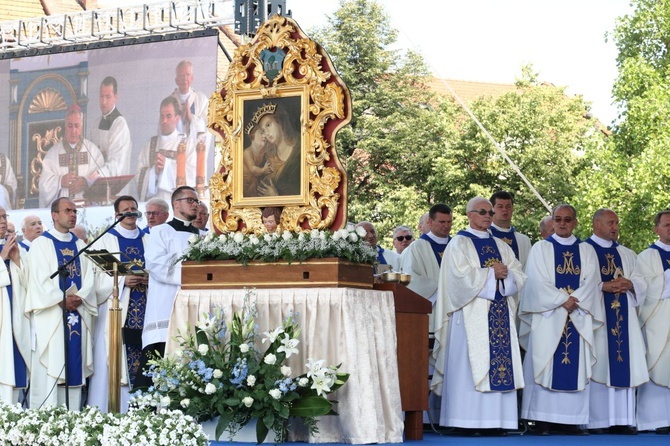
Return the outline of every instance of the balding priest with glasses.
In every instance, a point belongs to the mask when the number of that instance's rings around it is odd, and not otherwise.
[[[442,396],[439,425],[462,429],[465,434],[501,434],[518,427],[517,397],[516,390],[524,386],[520,351],[515,324],[516,294],[524,285],[526,278],[521,265],[509,245],[489,233],[493,212],[491,203],[484,197],[475,197],[467,203],[466,209],[469,226],[454,237],[446,248],[441,265],[435,312],[436,343],[433,352],[435,367],[430,390]]]
[[[199,202],[195,189],[189,186],[181,186],[174,191],[171,200],[174,218],[167,223],[153,227],[146,244],[145,259],[146,269],[149,274],[149,281],[144,326],[142,336],[142,355],[140,361],[140,370],[146,370],[148,361],[152,355],[163,356],[168,333],[168,326],[175,297],[181,285],[181,264],[178,260],[187,248],[189,238],[193,235],[199,236],[199,230],[191,224],[196,217]],[[135,380],[135,387],[147,387],[151,385],[151,380],[139,373]]]

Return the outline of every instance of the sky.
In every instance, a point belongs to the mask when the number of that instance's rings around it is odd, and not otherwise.
[[[391,25],[399,31],[399,46],[420,52],[438,78],[512,84],[520,75],[522,66],[531,63],[542,81],[565,87],[568,95],[581,95],[590,103],[592,115],[608,126],[616,118],[617,110],[612,104],[611,89],[617,75],[616,60],[616,48],[611,39],[606,43],[605,34],[614,30],[616,18],[631,12],[628,0],[565,0],[558,2],[535,0],[418,0],[411,2],[396,0],[378,0],[390,17]],[[327,15],[332,15],[339,6],[339,0],[286,0],[287,8],[304,31],[327,24]]]

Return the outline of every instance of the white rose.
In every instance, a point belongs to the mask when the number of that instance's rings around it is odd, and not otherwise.
[[[221,243],[225,243],[227,240],[227,236],[224,234],[220,234],[219,237],[219,242]]]
[[[269,391],[270,397],[271,395],[274,399],[278,400],[281,398],[282,392],[278,389],[273,389]]]
[[[244,398],[243,397],[242,402],[247,408],[252,406],[254,400],[252,397],[248,397],[248,396]]]
[[[292,233],[286,230],[282,232],[282,238],[286,241],[290,240],[292,237]]]
[[[186,398],[182,400],[181,400],[180,404],[183,408],[187,408],[190,404],[190,399]]]
[[[302,242],[303,241],[305,240],[305,234],[301,232],[298,236],[298,240]]]
[[[365,236],[367,233],[365,229],[361,226],[359,226],[355,228],[355,230],[356,234],[360,237],[365,237]]]
[[[250,241],[252,245],[258,245],[260,242],[256,235],[251,235],[249,238]]]
[[[281,370],[282,375],[285,377],[289,377],[291,374],[291,368],[287,366],[282,366],[280,370]]]
[[[233,237],[233,240],[237,243],[241,243],[244,239],[244,234],[241,232],[236,232]]]
[[[247,384],[249,387],[253,387],[255,385],[256,381],[256,377],[253,375],[249,375],[247,378]]]
[[[201,355],[205,355],[207,354],[209,350],[209,346],[206,344],[200,344],[198,347],[198,351]]]
[[[199,240],[199,236],[194,234],[192,234],[188,239],[189,244],[193,244],[197,242]]]
[[[213,240],[215,236],[215,235],[214,231],[208,231],[207,235],[205,236],[205,240],[208,242]]]
[[[310,233],[310,237],[314,239],[318,238],[320,234],[320,231],[317,229],[312,229]]]
[[[276,356],[273,354],[269,354],[264,358],[264,362],[269,365],[274,365],[276,362]]]
[[[239,348],[241,353],[247,353],[249,350],[249,345],[245,343],[241,344],[240,344]]]
[[[349,234],[349,237],[348,237],[351,242],[356,242],[360,239],[359,238],[355,232],[353,232]]]
[[[215,369],[213,372],[213,378],[218,379],[219,379],[223,376],[223,372],[219,369]]]
[[[340,237],[340,238],[345,239],[349,236],[349,232],[345,229],[341,229],[336,232],[339,233]]]
[[[269,242],[268,243],[272,241],[273,237],[269,234],[264,234],[263,238],[265,242]]]
[[[299,379],[298,384],[301,387],[306,387],[309,383],[309,379],[305,377]]]
[[[355,230],[355,225],[352,223],[350,222],[346,224],[345,229],[349,232],[354,232]]]
[[[324,240],[326,240],[326,233],[324,232],[320,232],[319,235],[319,239]]]
[[[217,389],[216,390],[216,386],[212,383],[208,383],[205,388],[205,393],[210,395],[215,393]]]
[[[170,405],[171,401],[170,397],[168,396],[163,396],[160,402],[162,406],[166,407]]]
[[[332,236],[332,240],[335,241],[339,240],[341,238],[339,232],[336,231]]]

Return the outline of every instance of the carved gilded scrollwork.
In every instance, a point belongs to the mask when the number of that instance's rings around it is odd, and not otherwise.
[[[336,131],[349,122],[351,115],[351,102],[348,90],[336,72],[326,52],[315,42],[307,37],[292,19],[275,15],[261,27],[253,41],[237,49],[226,77],[210,100],[210,127],[221,135],[223,141],[217,149],[221,152],[220,163],[209,183],[214,227],[221,232],[241,231],[259,233],[264,231],[261,218],[261,209],[267,206],[282,207],[280,227],[287,230],[335,229],[346,225],[346,174],[338,159],[334,144]],[[281,141],[291,140],[288,128],[295,129],[297,134],[290,150],[282,152],[268,127],[268,121],[283,122]],[[280,121],[281,109],[289,117]],[[300,161],[291,163],[299,150]],[[289,182],[287,172],[295,172]],[[294,168],[299,163],[299,168],[289,171],[287,166]],[[273,117],[264,120],[266,114]],[[256,137],[260,142],[252,142]]]
[[[39,181],[42,170],[42,163],[43,159],[50,147],[58,142],[61,138],[59,135],[62,130],[60,126],[56,126],[55,128],[47,130],[43,136],[36,132],[31,139],[34,141],[37,152],[36,156],[31,160],[30,165],[31,180],[30,193],[35,194],[39,193]]]

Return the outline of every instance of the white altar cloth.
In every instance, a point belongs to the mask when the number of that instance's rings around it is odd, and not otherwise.
[[[276,328],[293,311],[301,328],[299,354],[288,359],[288,364],[296,375],[304,373],[308,358],[325,359],[327,364],[342,364],[340,370],[351,374],[347,383],[332,395],[339,402],[335,408],[339,416],[322,416],[319,423],[319,433],[312,437],[292,433],[290,440],[320,443],[398,443],[403,441],[403,427],[398,370],[393,292],[347,288],[288,288],[282,289],[258,289],[256,299],[259,333]],[[174,351],[178,345],[174,338],[188,324],[193,328],[199,316],[217,306],[224,309],[227,319],[242,308],[245,289],[223,290],[180,290],[176,297],[170,323],[166,352]]]

